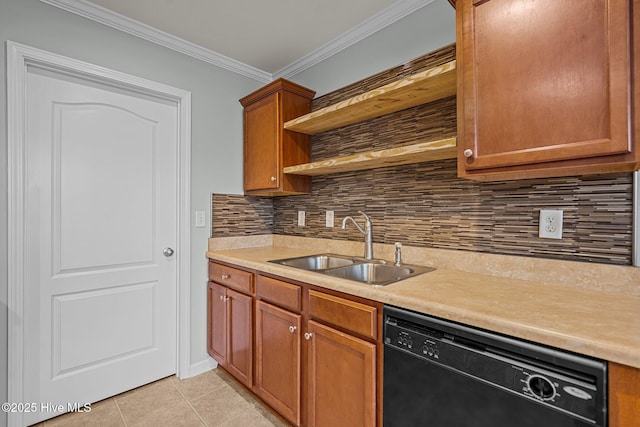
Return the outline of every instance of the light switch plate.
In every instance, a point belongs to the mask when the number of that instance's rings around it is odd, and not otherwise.
[[[196,211],[195,214],[195,227],[205,227],[206,225],[206,216],[205,211]]]
[[[298,211],[298,226],[305,226],[306,224],[306,218],[305,211]]]
[[[539,229],[539,238],[562,239],[563,223],[563,210],[545,210],[540,210]]]

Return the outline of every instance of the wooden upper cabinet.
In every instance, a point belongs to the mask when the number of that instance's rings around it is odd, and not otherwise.
[[[283,79],[279,79],[240,100],[244,108],[244,194],[269,196],[310,193],[311,178],[307,176],[287,175],[282,172],[284,167],[310,162],[310,136],[283,129],[284,122],[305,114],[311,111],[311,102],[316,92]]]
[[[634,145],[635,130],[631,115],[637,95],[632,92],[631,11],[630,0],[457,0],[458,132],[458,176],[481,180],[491,180],[631,171],[640,167],[640,152]]]

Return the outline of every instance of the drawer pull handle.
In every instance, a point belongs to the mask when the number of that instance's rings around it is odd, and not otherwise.
[[[230,278],[231,277],[227,274],[222,274],[221,277],[222,280],[226,280]]]
[[[297,327],[292,325],[293,326],[289,326],[289,330],[292,334],[293,333],[296,331]]]
[[[311,333],[305,333],[304,336],[305,340],[310,340],[313,334]]]

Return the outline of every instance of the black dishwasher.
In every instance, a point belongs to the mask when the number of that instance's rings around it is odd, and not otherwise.
[[[384,427],[583,427],[588,426],[607,427],[606,362],[519,340],[391,306],[384,306],[384,378],[383,413]]]

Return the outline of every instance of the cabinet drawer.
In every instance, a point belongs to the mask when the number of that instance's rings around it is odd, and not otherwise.
[[[309,294],[309,314],[312,318],[323,321],[373,339],[377,339],[377,308],[353,301],[319,292],[310,289]]]
[[[299,286],[268,277],[261,276],[257,276],[256,283],[256,293],[257,297],[268,301],[294,311],[301,311],[301,287]]]
[[[252,293],[252,273],[213,262],[209,262],[209,279],[216,282],[246,293]]]

